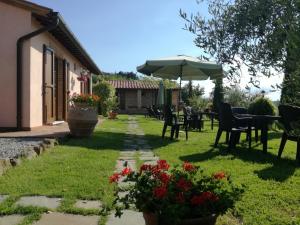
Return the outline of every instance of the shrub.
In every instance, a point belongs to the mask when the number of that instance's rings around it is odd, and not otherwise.
[[[259,115],[274,115],[276,114],[276,110],[274,105],[270,99],[263,97],[257,97],[249,106],[248,111],[250,114]]]
[[[99,114],[102,114],[103,116],[107,116],[107,113],[111,110],[110,106],[115,104],[110,104],[115,101],[116,101],[115,92],[115,88],[107,82],[105,81],[99,81],[98,83],[93,86],[93,93],[101,97],[101,101],[99,105]]]
[[[193,110],[193,111],[197,112],[200,111],[204,111],[208,103],[208,100],[199,96],[194,96],[188,99],[190,107],[191,106]]]

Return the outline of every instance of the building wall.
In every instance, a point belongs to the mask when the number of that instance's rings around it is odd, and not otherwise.
[[[156,101],[155,97],[157,94],[158,90],[142,90],[142,108],[145,108],[153,105],[156,104]]]
[[[29,11],[19,8],[0,2],[0,71],[0,109],[0,127],[16,127],[16,76],[16,44],[19,37],[31,31],[31,14]],[[25,76],[29,74],[29,43],[28,41],[24,43],[23,54],[24,63],[23,72]],[[25,85],[26,81],[23,80]]]
[[[49,33],[44,33],[31,39],[30,58],[31,58],[30,67],[31,71],[29,81],[30,79],[30,96],[29,103],[30,107],[29,111],[30,113],[30,118],[26,122],[25,126],[31,127],[42,126],[43,124],[43,95],[42,97],[43,86],[42,82],[43,76],[43,46],[45,45],[49,47],[54,50],[55,56],[68,61],[70,65],[70,81],[69,85],[70,89],[70,95],[76,93],[80,93],[80,83],[77,78],[80,74],[81,70],[83,66],[76,58],[72,56],[66,48],[62,45]],[[35,30],[39,28],[39,24],[33,20],[32,25],[32,30]]]

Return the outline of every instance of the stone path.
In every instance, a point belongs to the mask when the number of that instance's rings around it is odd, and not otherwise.
[[[49,212],[42,215],[41,219],[32,225],[98,225],[100,220],[100,216],[86,216],[69,214],[54,212],[49,211]],[[60,198],[52,198],[45,196],[24,196],[19,199],[14,205],[25,207],[29,207],[30,206],[47,208],[49,210],[57,210],[61,203],[62,199]],[[77,200],[74,205],[75,208],[86,210],[91,210],[100,209],[101,205],[102,205],[100,201],[90,200]],[[4,216],[0,217],[0,225],[17,225],[21,223],[25,217],[20,215],[12,215],[8,216]],[[0,203],[6,200],[9,197],[6,195],[0,195]]]
[[[29,207],[27,206],[41,207],[49,209],[48,213],[42,214],[40,220],[32,224],[34,225],[98,225],[100,220],[100,216],[83,216],[57,212],[57,210],[60,206],[63,199],[59,198],[52,198],[45,196],[22,196],[15,204],[16,206]],[[150,164],[155,164],[159,157],[155,157],[150,147],[144,137],[144,132],[139,126],[134,116],[130,116],[124,142],[124,146],[120,153],[119,157],[116,163],[116,172],[121,172],[126,165],[133,170],[137,170],[136,161],[138,159],[144,161]],[[113,211],[109,216],[106,225],[145,225],[142,213],[131,210],[125,210],[121,218],[116,218]],[[74,207],[85,210],[91,210],[100,209],[102,205],[100,201],[82,200],[78,200],[74,203]],[[18,225],[24,220],[25,216],[21,215],[10,215],[8,216],[0,216],[0,225]],[[133,184],[129,182],[120,182],[119,186],[121,190],[118,194],[123,197],[126,193],[126,187]],[[9,196],[5,195],[0,195],[0,204],[4,202]]]
[[[134,116],[130,116],[128,121],[128,125],[124,142],[124,147],[120,154],[119,158],[116,164],[116,172],[121,172],[126,165],[132,169],[132,170],[136,170],[136,160],[138,159],[146,162],[150,164],[156,163],[159,157],[155,157],[150,147],[144,137],[144,132],[139,126]],[[125,210],[121,218],[115,217],[113,211],[109,216],[106,225],[145,225],[145,221],[144,221],[142,213],[131,210]],[[122,190],[126,188],[131,183],[125,182],[119,182],[119,188]],[[118,192],[119,196],[123,196],[127,193],[124,191]]]

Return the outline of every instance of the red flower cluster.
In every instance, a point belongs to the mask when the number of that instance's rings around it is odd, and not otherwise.
[[[153,193],[154,196],[158,199],[163,199],[167,194],[167,190],[166,186],[162,186],[154,188]]]
[[[115,183],[119,181],[120,175],[119,173],[114,173],[113,175],[109,177],[109,182],[111,183]]]
[[[191,186],[192,188],[192,184],[191,182],[186,180],[185,178],[181,177],[176,184],[176,187],[183,191],[187,191],[190,190]]]
[[[133,172],[131,169],[132,168],[126,167],[119,173],[115,173],[111,176],[109,178],[109,182],[112,183],[117,183],[119,180],[121,176],[126,176]]]
[[[184,162],[183,167],[184,170],[190,172],[190,171],[194,171],[196,169],[195,166],[194,167],[191,163],[187,162]]]
[[[159,160],[158,159],[157,164],[158,169],[163,170],[168,170],[170,166],[166,161],[167,160]]]
[[[122,176],[125,176],[131,173],[132,173],[132,172],[131,168],[127,167],[123,169],[121,173]]]
[[[166,184],[170,181],[171,177],[171,176],[164,172],[162,172],[159,176],[160,181],[165,184]]]
[[[194,205],[200,205],[206,202],[207,201],[212,201],[214,202],[219,200],[219,198],[213,193],[209,191],[201,193],[201,195],[196,195],[191,198],[191,204]]]
[[[218,172],[214,174],[213,173],[213,177],[216,179],[222,179],[226,177],[226,174],[225,173],[221,171],[222,172]]]

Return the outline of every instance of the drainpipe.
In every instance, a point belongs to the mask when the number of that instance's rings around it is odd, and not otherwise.
[[[31,39],[31,38],[41,34],[42,33],[55,29],[59,24],[60,20],[59,21],[58,13],[54,12],[55,13],[51,13],[49,19],[53,20],[53,23],[37,30],[27,34],[21,37],[17,40],[17,100],[17,130],[22,130],[22,116],[23,112],[22,103],[22,93],[23,87],[22,83],[23,79],[23,45],[25,41]]]

